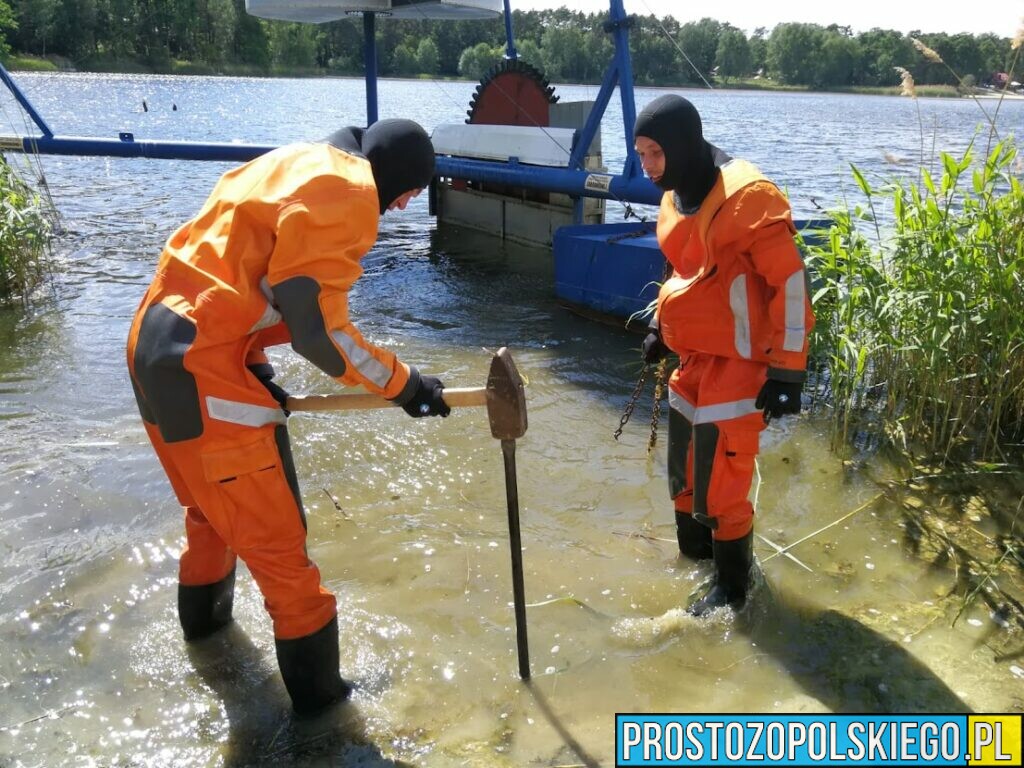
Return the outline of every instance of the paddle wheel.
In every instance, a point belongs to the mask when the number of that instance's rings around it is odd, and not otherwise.
[[[517,58],[505,58],[487,71],[479,83],[470,102],[465,125],[439,125],[432,136],[437,154],[527,166],[568,167],[576,137],[591,110],[592,102],[562,103],[542,71]],[[442,178],[434,187],[431,204],[440,221],[464,226],[528,244],[550,246],[555,228],[572,223],[602,223],[604,213],[604,200],[575,198],[534,187],[530,188],[483,180],[469,181],[457,178]],[[595,170],[601,166],[599,137],[594,140],[584,161],[584,168]]]

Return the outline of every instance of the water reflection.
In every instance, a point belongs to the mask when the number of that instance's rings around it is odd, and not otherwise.
[[[325,758],[372,768],[398,768],[410,764],[387,759],[367,735],[365,720],[356,705],[350,702],[339,705],[316,717],[303,720],[293,718],[288,697],[281,682],[273,658],[268,660],[237,623],[233,623],[214,636],[185,646],[189,661],[204,685],[211,689],[221,709],[216,716],[227,722],[228,732],[221,745],[220,752],[227,768],[264,765],[283,766],[305,766]]]
[[[822,608],[793,593],[764,588],[750,611],[742,611],[737,618],[737,629],[747,635],[760,649],[772,654],[805,692],[831,713],[968,713],[973,711],[926,665],[912,655],[904,646],[834,608]]]
[[[239,578],[235,627],[203,648],[183,645],[174,614],[174,588],[182,516],[139,424],[122,357],[127,327],[166,236],[196,210],[225,165],[54,157],[41,160],[68,231],[59,243],[54,296],[36,313],[0,312],[0,732],[0,763],[173,766],[311,764],[487,766],[610,764],[615,711],[1009,710],[1020,705],[1020,648],[990,649],[997,622],[979,600],[952,626],[962,588],[933,535],[918,535],[901,505],[889,498],[793,551],[813,574],[757,545],[768,581],[747,615],[695,623],[681,609],[708,571],[678,559],[665,485],[664,429],[655,455],[645,453],[652,404],[646,395],[618,443],[611,438],[640,367],[637,337],[569,314],[554,299],[550,255],[436,224],[419,198],[404,217],[387,217],[350,301],[353,319],[367,336],[455,386],[481,386],[493,350],[509,345],[527,382],[530,429],[517,448],[533,682],[517,680],[501,455],[481,409],[466,409],[434,423],[414,423],[400,412],[296,416],[289,425],[308,517],[310,552],[339,601],[343,673],[358,686],[355,699],[321,724],[292,723],[275,669],[271,630],[251,578]],[[27,81],[60,134],[109,135],[112,122],[142,137],[274,142],[325,134],[328,126],[361,121],[362,82],[39,75]],[[911,101],[841,96],[695,93],[722,143],[763,164],[796,198],[837,199],[848,160],[884,174],[883,150],[913,157],[920,142]],[[860,469],[845,469],[828,451],[826,427],[806,418],[764,435],[757,531],[785,547],[860,507],[880,490]],[[436,99],[435,84],[388,81],[381,86],[385,116],[414,103],[424,124],[462,120],[473,84],[444,84],[459,103]],[[977,120],[971,104],[941,99],[921,106],[938,114],[937,144],[965,146]],[[335,384],[285,348],[271,351],[280,382],[296,393],[337,392]],[[960,520],[996,540],[1013,534],[1013,514],[990,523],[985,510],[965,503]],[[1020,481],[998,478],[979,504],[1018,509]],[[612,114],[604,126],[606,163],[614,168],[621,143]],[[954,488],[929,484],[918,493],[936,504],[961,504]],[[594,89],[565,87],[562,100],[593,97]],[[1002,114],[1019,121],[1020,103],[1006,105]],[[638,107],[659,92],[638,90]]]

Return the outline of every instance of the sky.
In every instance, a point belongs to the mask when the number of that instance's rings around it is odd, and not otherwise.
[[[707,17],[732,24],[749,34],[757,27],[772,28],[781,22],[806,22],[826,26],[833,23],[851,27],[855,34],[876,27],[907,33],[911,31],[982,34],[992,32],[1002,37],[1013,38],[1023,22],[1024,0],[987,0],[975,3],[963,3],[952,0],[932,0],[926,4],[905,0],[855,0],[851,2],[833,3],[822,0],[718,0],[712,2],[689,2],[685,0],[623,0],[627,14],[671,16],[684,23]],[[513,10],[536,10],[564,6],[587,13],[609,12],[609,0],[510,0]]]

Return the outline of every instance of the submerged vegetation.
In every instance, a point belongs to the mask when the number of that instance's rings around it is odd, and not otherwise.
[[[0,155],[0,307],[15,303],[26,303],[34,290],[44,281],[49,272],[50,245],[55,217],[52,203],[37,192],[24,180],[19,172]]]

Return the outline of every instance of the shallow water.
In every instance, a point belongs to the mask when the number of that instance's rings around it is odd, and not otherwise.
[[[518,681],[501,451],[481,410],[459,410],[446,420],[410,420],[398,411],[293,416],[289,424],[309,522],[309,550],[340,603],[342,672],[358,686],[352,703],[315,722],[293,722],[276,669],[270,623],[251,578],[239,577],[235,625],[209,641],[185,647],[174,614],[176,559],[183,541],[180,513],[142,431],[122,361],[127,326],[167,234],[196,210],[224,164],[47,157],[40,161],[64,224],[52,297],[33,311],[0,314],[0,765],[216,765],[612,765],[614,712],[1018,711],[1024,704],[1021,662],[996,659],[1000,627],[979,601],[952,625],[960,604],[951,567],[915,555],[898,500],[882,497],[867,473],[829,453],[823,422],[810,416],[772,426],[762,438],[756,545],[764,573],[748,610],[697,621],[679,611],[709,571],[676,556],[661,437],[654,457],[645,454],[650,408],[648,395],[618,443],[611,438],[638,372],[636,336],[570,315],[555,302],[550,256],[463,232],[439,231],[419,199],[404,216],[389,216],[352,297],[352,314],[363,333],[454,386],[481,386],[493,351],[507,344],[528,382],[529,431],[516,448],[533,682]],[[59,134],[102,134],[131,127],[139,137],[285,142],[362,120],[361,82],[30,75],[17,77]],[[848,160],[886,174],[883,150],[913,157],[920,138],[910,101],[869,97],[694,93],[707,119],[790,189],[798,212],[813,213],[810,198],[836,201]],[[382,117],[414,102],[424,125],[461,120],[473,85],[382,82]],[[965,147],[979,118],[972,104],[938,100],[923,105],[951,149]],[[285,348],[271,355],[281,380],[294,392],[331,392],[335,385]],[[857,510],[861,511],[791,550],[798,562],[772,553]],[[605,120],[605,159],[615,168],[615,122]],[[972,525],[993,536],[1000,523],[983,514]],[[594,97],[596,89],[566,87],[562,99]],[[1002,112],[1011,128],[1024,112],[1008,103]],[[869,474],[886,477],[892,470],[876,463]]]

